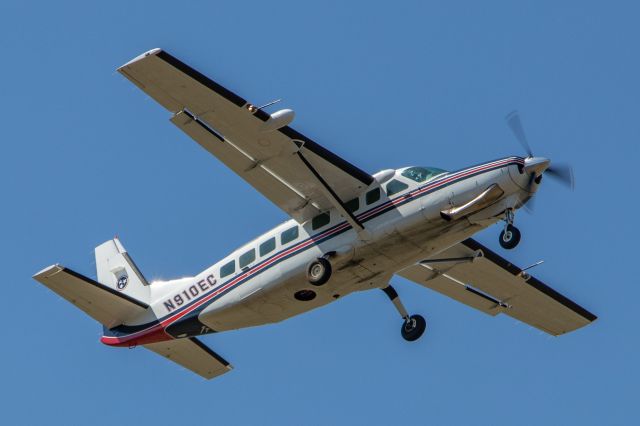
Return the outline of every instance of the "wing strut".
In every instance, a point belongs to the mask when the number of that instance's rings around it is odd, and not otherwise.
[[[343,202],[318,172],[304,156],[300,150],[298,150],[297,154],[300,159],[320,183],[321,187],[320,188],[325,196],[351,225],[355,229],[359,232],[366,230],[363,225],[351,212],[347,210]],[[295,141],[296,145],[301,149],[304,144],[301,142]]]

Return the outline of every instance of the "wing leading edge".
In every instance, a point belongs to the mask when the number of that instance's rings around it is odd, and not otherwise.
[[[467,239],[434,257],[400,271],[398,275],[443,294],[467,305],[493,316],[503,313],[553,335],[560,335],[585,326],[597,319],[595,315],[559,293],[494,252],[472,239]]]
[[[329,208],[336,206],[335,194],[339,204],[359,195],[373,182],[373,177],[328,150],[289,126],[274,128],[270,124],[273,117],[161,49],[154,49],[136,58],[119,68],[119,72],[174,114],[170,121],[296,220],[302,222]]]

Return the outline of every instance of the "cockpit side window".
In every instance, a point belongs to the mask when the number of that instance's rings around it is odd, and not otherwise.
[[[406,169],[402,172],[402,176],[406,177],[420,183],[431,179],[434,177],[447,172],[441,169],[432,167],[411,167]]]
[[[390,196],[394,194],[398,193],[408,188],[408,185],[398,180],[394,179],[388,183],[386,187],[387,195]]]

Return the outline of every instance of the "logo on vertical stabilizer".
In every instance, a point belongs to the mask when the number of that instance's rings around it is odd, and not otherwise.
[[[117,289],[119,290],[123,290],[126,286],[128,282],[128,276],[126,275],[124,275],[120,277],[117,282]]]

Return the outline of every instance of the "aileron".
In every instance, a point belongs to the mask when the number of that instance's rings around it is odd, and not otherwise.
[[[336,205],[335,200],[327,194],[323,184],[295,154],[301,154],[342,202],[357,196],[373,182],[373,177],[287,125],[265,132],[265,124],[272,116],[263,110],[255,107],[244,99],[162,50],[154,49],[134,59],[117,70],[174,114],[172,122],[278,206],[298,221],[302,222]],[[195,122],[201,129],[197,130],[190,124]],[[263,172],[254,173],[263,164]]]
[[[435,262],[415,265],[399,272],[399,275],[439,292],[488,314],[495,315],[503,313],[554,335],[564,334],[584,326],[595,320],[596,316],[535,278],[522,273],[522,269],[503,258],[473,239],[468,239],[435,256],[435,260],[468,257],[478,252],[484,254],[471,262],[458,263],[452,262]]]

